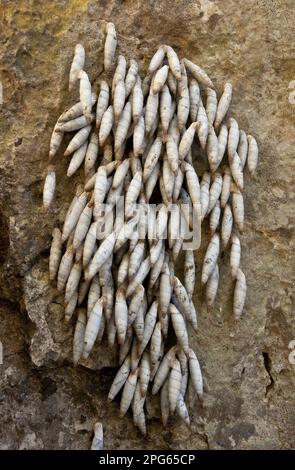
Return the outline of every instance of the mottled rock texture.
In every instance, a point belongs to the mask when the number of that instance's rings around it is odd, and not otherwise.
[[[0,336],[3,346],[3,363],[0,367],[0,448],[5,449],[86,449],[90,447],[93,423],[100,419],[105,425],[105,448],[136,449],[287,449],[295,447],[295,408],[294,404],[295,366],[288,362],[288,344],[295,336],[294,297],[294,260],[295,106],[288,101],[290,81],[295,79],[294,54],[294,0],[214,0],[158,0],[63,0],[47,2],[1,0],[0,62],[3,103],[1,107],[0,186],[1,209],[0,218]],[[54,209],[46,217],[40,205],[51,131],[56,119],[64,108],[76,100],[67,93],[67,79],[74,46],[80,40],[87,50],[87,70],[94,81],[102,70],[103,19],[116,23],[121,53],[136,58],[144,71],[151,55],[160,43],[170,43],[181,56],[187,56],[205,68],[220,92],[225,81],[231,80],[234,88],[232,112],[243,128],[257,137],[261,152],[261,161],[256,180],[246,179],[246,224],[242,239],[242,264],[248,280],[248,292],[245,316],[238,325],[233,320],[231,310],[233,285],[229,273],[229,254],[222,254],[221,283],[216,307],[210,315],[202,311],[202,293],[198,291],[195,302],[200,310],[199,333],[190,339],[200,358],[207,386],[204,407],[197,404],[192,413],[191,430],[175,419],[167,429],[163,429],[153,403],[149,406],[148,433],[144,440],[133,426],[131,416],[118,419],[118,402],[107,406],[106,397],[115,369],[115,353],[103,347],[93,355],[92,362],[74,369],[70,360],[72,325],[64,326],[62,300],[48,281],[47,265],[52,227],[61,220],[74,192],[73,182],[65,179],[67,160],[60,155],[57,165],[58,189]],[[208,231],[205,227],[203,239],[207,239]],[[204,244],[198,259],[203,256]]]

